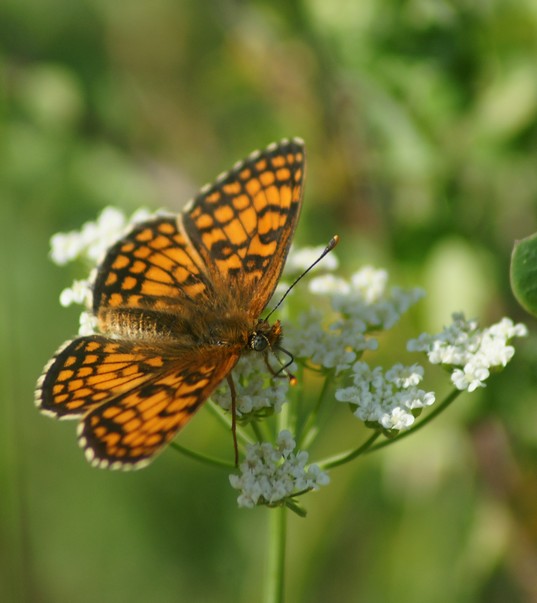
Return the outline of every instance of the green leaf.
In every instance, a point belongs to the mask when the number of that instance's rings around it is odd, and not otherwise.
[[[511,259],[510,277],[512,290],[516,298],[522,307],[531,314],[537,316],[537,233],[526,238],[515,242]]]

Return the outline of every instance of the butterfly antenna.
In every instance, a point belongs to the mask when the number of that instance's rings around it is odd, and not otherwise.
[[[334,235],[320,255],[304,272],[300,274],[290,286],[273,309],[269,313],[265,319],[266,320],[275,312],[285,299],[290,292],[299,281],[305,276],[331,251],[335,248],[339,241],[339,235]]]

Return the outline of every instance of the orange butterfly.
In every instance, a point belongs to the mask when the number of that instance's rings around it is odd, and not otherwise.
[[[81,418],[77,435],[88,460],[97,467],[130,469],[145,466],[176,434],[225,377],[229,380],[233,409],[236,395],[230,373],[243,352],[255,351],[265,353],[280,342],[282,330],[278,320],[272,325],[259,317],[273,293],[283,268],[301,208],[305,160],[303,141],[297,138],[280,142],[254,153],[218,178],[215,184],[205,186],[182,214],[172,217],[159,217],[137,225],[111,248],[98,269],[93,286],[93,309],[101,334],[80,337],[64,344],[49,362],[37,384],[36,405],[46,414],[60,419]]]

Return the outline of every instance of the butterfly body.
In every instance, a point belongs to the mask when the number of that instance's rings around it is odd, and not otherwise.
[[[302,140],[284,140],[252,155],[205,188],[179,216],[161,216],[137,225],[109,249],[95,276],[92,306],[100,333],[68,341],[48,363],[36,389],[36,402],[43,412],[57,418],[80,418],[79,441],[94,466],[131,469],[147,464],[177,432],[230,372],[242,354],[252,351],[264,353],[278,345],[283,332],[278,320],[272,325],[260,316],[277,284],[299,216],[302,197],[304,165],[304,152]]]

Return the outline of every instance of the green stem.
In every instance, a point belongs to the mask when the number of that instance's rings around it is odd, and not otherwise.
[[[317,435],[319,431],[319,426],[317,422],[318,417],[333,377],[333,371],[329,371],[325,376],[325,379],[316,404],[305,423],[302,432],[298,438],[298,442],[297,447],[301,449],[305,449],[309,448]]]
[[[316,463],[321,469],[325,470],[333,468],[344,464],[365,453],[370,451],[370,448],[376,439],[380,436],[380,432],[374,432],[373,435],[360,446],[353,450],[344,452],[329,458],[323,461]]]
[[[171,447],[184,455],[199,461],[222,468],[231,469],[236,469],[234,462],[230,461],[225,461],[221,459],[207,455],[191,450],[180,445],[175,442],[171,442],[169,447]]]
[[[289,403],[283,405],[280,412],[277,416],[277,431],[276,436],[283,430],[289,428],[290,412]]]
[[[285,506],[281,506],[269,510],[269,532],[268,537],[269,541],[265,589],[263,603],[283,603],[284,599],[284,579],[285,559],[287,516],[287,510]]]
[[[289,396],[287,404],[283,406],[289,406],[289,414],[288,418],[289,426],[296,435],[299,423],[299,419],[302,415],[302,410],[304,405],[303,401],[304,397],[304,368],[302,364],[298,364],[296,373],[297,383],[289,388]]]
[[[255,420],[250,423],[250,425],[258,442],[263,442],[271,440],[267,427],[267,422],[260,423],[259,421]]]
[[[231,424],[232,424],[230,412],[223,410],[220,406],[212,401],[206,406],[211,413],[218,419],[220,423],[228,427],[231,431]],[[237,423],[236,429],[237,439],[244,444],[251,444],[252,440],[241,426]]]

